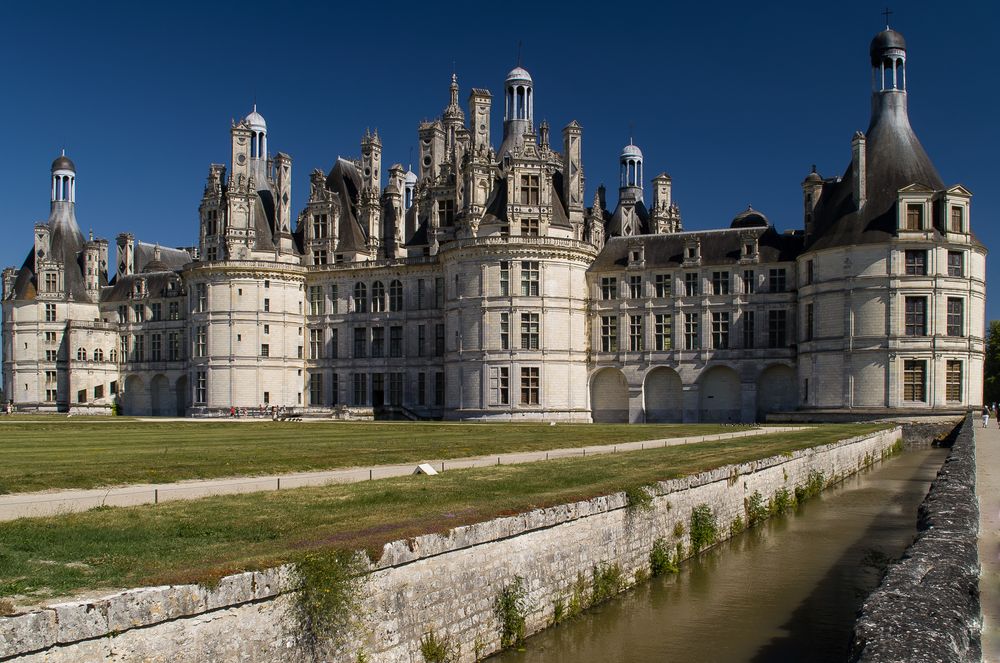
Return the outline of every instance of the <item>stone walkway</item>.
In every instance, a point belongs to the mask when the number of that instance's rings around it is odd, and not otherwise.
[[[84,511],[99,506],[126,506],[201,498],[206,496],[279,490],[339,483],[348,483],[413,474],[418,462],[275,475],[185,481],[174,483],[133,485],[100,489],[68,490],[13,494],[0,496],[0,521]],[[564,457],[604,454],[759,435],[804,430],[810,426],[770,426],[762,428],[699,436],[661,439],[608,445],[449,459],[438,459],[419,461],[430,464],[439,472],[454,469],[535,462]]]
[[[982,640],[983,661],[989,663],[1000,663],[1000,431],[995,420],[991,418],[989,428],[982,429],[981,417],[977,417],[975,427],[976,455],[976,490],[979,501],[980,515],[979,553],[981,567],[980,590],[983,618]]]

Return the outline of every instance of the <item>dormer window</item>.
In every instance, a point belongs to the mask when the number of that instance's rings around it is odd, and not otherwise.
[[[923,230],[924,226],[923,219],[923,205],[911,203],[906,205],[906,230]]]
[[[962,206],[953,205],[950,209],[949,224],[948,231],[953,232],[960,233],[964,231],[964,215]]]
[[[696,247],[687,247],[687,259],[692,260],[697,259],[697,251]]]
[[[632,268],[642,268],[644,265],[644,246],[640,244],[630,246],[628,252],[628,266]]]

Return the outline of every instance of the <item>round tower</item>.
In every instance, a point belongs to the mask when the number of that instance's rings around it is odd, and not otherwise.
[[[533,132],[533,106],[534,98],[532,77],[523,67],[517,66],[508,73],[504,83],[505,93],[505,108],[503,141],[498,156],[501,157],[516,147],[523,145],[524,134]]]
[[[267,155],[267,126],[263,116],[257,112],[256,104],[254,104],[251,113],[246,116],[245,120],[249,126],[251,133],[250,159],[266,159]]]
[[[62,202],[75,203],[75,181],[76,173],[74,164],[65,154],[65,150],[63,150],[61,155],[53,161],[51,168],[51,202]]]
[[[643,156],[639,147],[633,144],[631,140],[629,144],[624,147],[620,155],[620,186],[623,192],[627,190],[634,190],[634,196],[636,200],[642,200],[643,178]]]

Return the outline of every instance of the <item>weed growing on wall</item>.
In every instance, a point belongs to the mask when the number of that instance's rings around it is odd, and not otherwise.
[[[698,552],[703,548],[715,542],[717,535],[717,528],[716,517],[711,507],[706,504],[700,504],[692,509],[689,528],[691,549],[693,554]]]
[[[794,507],[795,503],[794,499],[790,491],[783,487],[777,491],[769,502],[769,511],[771,515],[780,515],[785,513]]]
[[[767,518],[768,514],[768,510],[760,491],[755,491],[751,496],[744,498],[744,507],[746,515],[746,523],[747,527],[753,527]]]
[[[661,537],[655,540],[649,555],[650,569],[651,574],[655,577],[669,573],[676,573],[679,571],[678,564],[679,560],[675,560],[670,547],[665,539]]]
[[[675,538],[679,538],[683,537],[685,532],[685,528],[683,522],[679,521],[674,524],[673,530],[673,534]]]
[[[553,601],[553,610],[552,625],[558,625],[567,617],[566,610],[566,606],[563,600],[560,598]]]
[[[438,636],[433,629],[421,638],[421,653],[425,663],[457,663],[460,659],[460,648],[455,646],[452,641],[450,636]]]
[[[593,606],[609,599],[618,594],[625,586],[624,578],[621,566],[617,563],[594,565],[592,571],[593,581],[589,606]]]
[[[795,496],[796,502],[800,503],[808,499],[810,499],[820,494],[826,484],[824,473],[821,471],[811,470],[807,476],[805,483],[795,487]]]
[[[479,663],[483,659],[483,655],[486,649],[486,644],[481,634],[477,634],[475,637],[473,646],[474,650],[474,659],[475,663]]]
[[[745,527],[744,521],[741,517],[737,515],[733,520],[730,525],[730,536],[734,536],[744,531]]]
[[[351,627],[363,614],[363,587],[367,577],[368,566],[363,556],[347,550],[325,550],[305,554],[294,563],[295,591],[292,606],[293,613],[298,623],[306,645],[313,649],[320,640],[325,639],[340,645],[349,633]]]
[[[586,603],[587,597],[587,584],[586,579],[582,572],[578,572],[576,580],[574,583],[572,594],[568,606],[568,616],[573,617],[581,613],[587,607]]]
[[[627,500],[627,509],[634,511],[650,512],[653,508],[653,498],[652,489],[646,486],[638,485],[629,487],[624,490]]]
[[[494,614],[500,626],[501,649],[506,649],[513,646],[522,647],[526,636],[526,617],[527,611],[526,590],[524,586],[524,579],[520,576],[515,576],[511,582],[500,589],[494,600]]]

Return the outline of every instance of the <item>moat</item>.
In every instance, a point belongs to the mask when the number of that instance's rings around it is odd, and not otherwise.
[[[914,449],[854,477],[801,506],[795,514],[772,521],[725,542],[682,566],[679,574],[653,580],[569,622],[530,638],[525,652],[509,652],[491,659],[503,663],[632,663],[648,661],[780,662],[799,660],[841,662],[846,660],[852,625],[864,597],[877,586],[887,560],[898,558],[915,536],[917,509],[948,452],[943,449]]]

